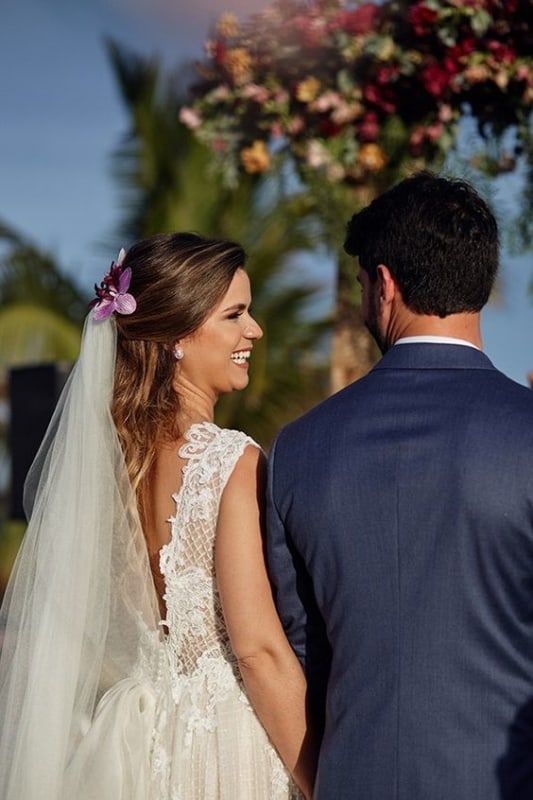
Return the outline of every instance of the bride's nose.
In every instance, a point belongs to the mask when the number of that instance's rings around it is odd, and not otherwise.
[[[262,338],[263,334],[263,331],[260,325],[251,317],[244,331],[244,335],[246,338],[256,340]]]

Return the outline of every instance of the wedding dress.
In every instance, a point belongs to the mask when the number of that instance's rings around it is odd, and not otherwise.
[[[214,572],[214,541],[219,502],[226,483],[239,457],[252,440],[241,432],[221,429],[211,423],[193,424],[178,455],[185,461],[174,517],[169,520],[170,539],[160,552],[160,569],[165,581],[166,618],[162,621],[135,500],[110,412],[117,335],[112,319],[97,324],[89,316],[84,329],[81,351],[27,480],[25,502],[29,523],[5,596],[0,621],[5,633],[0,662],[0,797],[4,800],[279,800],[300,797],[248,702],[224,625]]]
[[[282,800],[300,797],[248,702],[226,632],[214,574],[214,540],[220,496],[239,456],[252,440],[241,432],[219,428],[210,422],[191,426],[178,456],[186,460],[181,487],[175,496],[176,514],[170,519],[171,539],[160,551],[160,568],[165,580],[166,618],[159,623],[164,633],[161,637],[147,631],[141,646],[139,662],[131,678],[112,688],[101,700],[94,723],[80,746],[70,770],[66,796],[81,800],[134,799],[143,800]],[[118,763],[121,767],[120,784],[113,785]]]

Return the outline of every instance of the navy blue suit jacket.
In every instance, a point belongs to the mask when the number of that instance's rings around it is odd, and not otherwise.
[[[272,449],[269,466],[267,555],[280,615],[291,642],[308,675],[314,713],[323,730],[315,799],[329,800],[533,800],[533,392],[501,375],[482,352],[461,345],[410,344],[394,346],[368,375],[332,397],[281,431]]]

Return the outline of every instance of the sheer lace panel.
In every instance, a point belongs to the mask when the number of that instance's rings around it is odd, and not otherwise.
[[[176,703],[181,695],[179,677],[191,676],[198,670],[204,678],[210,676],[221,690],[224,684],[231,685],[238,676],[225,627],[214,575],[214,544],[219,504],[224,487],[238,459],[248,444],[254,444],[253,440],[238,431],[221,429],[211,423],[201,423],[191,427],[186,435],[187,443],[180,448],[179,456],[186,460],[181,489],[175,496],[176,514],[170,518],[171,536],[169,543],[162,548],[160,555],[160,568],[166,584],[165,600],[167,609],[165,624],[168,634],[166,643],[169,653],[171,675],[176,676],[173,687]]]

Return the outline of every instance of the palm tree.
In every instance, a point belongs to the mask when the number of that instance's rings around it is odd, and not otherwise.
[[[308,195],[282,192],[284,174],[276,174],[267,179],[246,175],[235,190],[225,186],[220,175],[213,171],[211,154],[179,120],[181,105],[180,82],[173,76],[163,81],[158,63],[127,53],[114,42],[108,42],[108,50],[124,103],[131,119],[130,130],[114,156],[114,174],[123,193],[124,218],[119,228],[120,235],[130,240],[165,231],[190,230],[207,235],[239,240],[250,255],[248,267],[253,289],[255,313],[267,333],[255,349],[250,387],[247,391],[222,399],[216,411],[219,424],[244,428],[264,445],[268,444],[279,427],[325,396],[327,392],[327,370],[319,355],[320,342],[329,329],[327,319],[310,320],[305,308],[318,290],[315,286],[287,281],[288,263],[316,243],[316,236],[308,221]]]
[[[8,519],[9,452],[8,445],[9,422],[7,388],[9,370],[14,367],[59,362],[71,364],[78,355],[81,331],[81,323],[86,312],[86,302],[80,289],[61,269],[51,254],[44,252],[6,223],[0,222],[0,363],[0,484],[0,520],[1,524],[0,551],[0,598],[3,591],[25,527],[23,521]]]
[[[82,292],[73,281],[62,271],[52,255],[41,250],[15,229],[0,221],[0,241],[2,248],[0,255],[0,401],[7,410],[7,373],[10,368],[44,363],[63,362],[67,364],[73,363],[78,354],[81,334],[81,325],[87,306]],[[0,473],[4,472],[1,463],[7,459],[7,413],[0,416]]]
[[[51,254],[42,251],[20,233],[5,223],[0,222],[0,241],[3,245],[3,253],[0,257],[0,369],[18,365],[48,361],[74,361],[78,353],[82,321],[87,309],[86,301],[80,288],[61,269]]]

